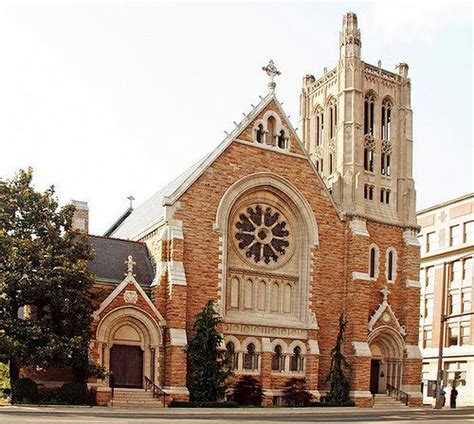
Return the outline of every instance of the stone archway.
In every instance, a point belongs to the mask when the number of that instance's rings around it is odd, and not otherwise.
[[[371,353],[370,391],[374,394],[379,393],[385,393],[390,386],[400,389],[403,375],[403,363],[404,341],[400,334],[392,328],[387,326],[381,326],[374,330],[369,337],[369,345]]]
[[[144,375],[154,382],[159,381],[159,370],[158,363],[159,347],[162,342],[161,330],[156,320],[143,310],[132,306],[126,306],[111,310],[99,323],[95,336],[99,346],[99,356],[100,364],[106,368],[120,374],[119,385],[125,387],[142,387]],[[119,362],[129,362],[129,368]]]

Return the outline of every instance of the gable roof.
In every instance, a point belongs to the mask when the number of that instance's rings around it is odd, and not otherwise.
[[[159,191],[154,195],[135,209],[123,222],[118,228],[111,233],[112,236],[127,239],[132,239],[136,238],[157,223],[164,216],[164,206],[173,204],[226,149],[273,99],[290,130],[293,136],[295,141],[314,169],[316,178],[319,179],[323,188],[327,189],[304,147],[290,121],[276,97],[274,91],[270,91],[265,97],[261,97],[260,102],[254,107],[250,113],[245,115],[244,119],[236,126],[216,148],[186,171]],[[329,197],[336,211],[340,211],[330,194]]]
[[[98,280],[104,280],[119,283],[123,281],[127,270],[125,263],[130,254],[136,263],[134,269],[135,277],[138,283],[145,286],[150,286],[154,277],[154,273],[150,254],[145,243],[131,241],[97,236],[90,236],[90,241],[95,251],[95,257],[93,261],[89,262],[89,270],[95,275]]]

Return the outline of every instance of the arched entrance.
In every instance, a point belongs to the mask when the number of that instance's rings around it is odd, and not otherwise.
[[[142,310],[135,307],[128,306],[115,309],[106,315],[99,324],[96,333],[100,348],[100,359],[102,366],[112,371],[115,387],[142,388],[145,376],[154,382],[158,380],[158,362],[159,346],[161,342],[161,332],[158,324],[151,316]]]
[[[403,375],[403,360],[404,342],[399,333],[390,327],[378,327],[369,337],[369,345],[372,357],[371,361],[370,384],[370,390],[372,394],[381,393],[385,393],[390,386],[400,389]]]

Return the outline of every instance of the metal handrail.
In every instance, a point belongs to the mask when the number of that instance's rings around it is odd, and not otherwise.
[[[165,406],[165,398],[167,394],[166,392],[154,383],[148,377],[144,376],[145,390],[146,391],[151,390],[154,398],[159,398],[159,396],[163,396],[163,406]]]
[[[405,392],[400,389],[393,386],[389,384],[387,384],[387,391],[389,396],[394,397],[397,399],[395,400],[401,401],[405,403],[405,405],[408,405],[408,401],[409,397],[408,393]]]

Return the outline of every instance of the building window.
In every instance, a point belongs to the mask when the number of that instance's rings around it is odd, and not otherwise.
[[[364,147],[364,170],[371,172],[374,172],[374,152],[373,148],[368,147]]]
[[[451,293],[453,294],[449,294],[448,301],[448,313],[449,315],[458,314],[461,312],[460,295],[459,293]]]
[[[276,345],[278,346],[275,346],[272,358],[272,370],[275,371],[284,371],[284,357],[282,353],[282,348],[280,345]]]
[[[317,113],[315,122],[316,124],[316,146],[320,146],[324,144],[324,114],[322,110],[318,110]]]
[[[375,246],[370,248],[369,270],[369,277],[372,278],[376,278],[376,272],[378,265],[378,252]]]
[[[255,346],[253,343],[249,343],[246,351],[244,354],[243,368],[246,370],[257,370],[258,368],[258,356],[255,350]]]
[[[333,172],[333,155],[331,152],[329,155],[329,170],[330,176]]]
[[[396,268],[396,256],[395,252],[392,248],[387,251],[387,268],[386,273],[387,281],[392,282],[394,282],[395,278]]]
[[[449,326],[448,329],[447,345],[448,347],[457,345],[458,344],[459,332],[459,328],[456,324],[456,326],[452,325],[454,326]]]
[[[387,153],[382,153],[381,156],[381,174],[386,176],[390,176],[391,174],[391,155]]]
[[[451,278],[450,283],[453,284],[459,284],[462,280],[462,262],[459,260],[452,262],[451,269]]]
[[[462,297],[462,313],[471,312],[471,292],[463,292]]]
[[[390,198],[391,192],[390,190],[386,190],[385,197],[385,203],[388,204],[390,203]]]
[[[424,315],[425,323],[432,323],[433,319],[433,298],[427,298],[425,299],[424,308]]]
[[[459,386],[466,386],[466,378],[467,362],[462,361],[455,361],[451,362],[444,362],[444,368],[447,381],[444,383],[447,384],[452,385],[455,380],[456,374],[458,374],[460,378],[458,379],[456,384]]]
[[[372,186],[369,184],[365,184],[364,189],[364,198],[368,200],[373,200],[374,190],[374,186]]]
[[[372,94],[368,94],[365,96],[364,109],[364,135],[374,135],[374,110],[375,98]]]
[[[474,241],[474,221],[470,221],[465,223],[464,224],[464,242],[467,243],[473,243]]]
[[[256,141],[259,143],[263,143],[264,141],[264,128],[262,124],[260,124],[257,126],[256,133]]]
[[[435,271],[434,267],[430,267],[426,269],[426,285],[427,291],[428,291],[432,292],[434,288],[435,272]]]
[[[392,115],[391,117],[392,106],[391,102],[389,100],[385,100],[382,105],[381,114],[381,139],[391,141],[391,123]]]
[[[472,258],[468,258],[463,261],[463,285],[466,286],[471,286],[472,284]]]
[[[383,203],[384,203],[385,199],[385,189],[382,188],[380,191],[380,202]]]
[[[291,356],[290,363],[290,371],[295,372],[302,372],[303,370],[303,360],[304,360],[301,354],[301,348],[297,345],[293,350],[293,355]]]
[[[461,326],[461,345],[470,345],[470,330],[471,332],[470,326],[465,325],[467,326]]]
[[[431,347],[432,335],[432,330],[430,329],[425,329],[423,332],[423,348]]]
[[[287,147],[287,141],[288,139],[285,134],[284,130],[281,130],[277,138],[277,143],[278,147],[282,149],[286,149]]]
[[[462,241],[461,233],[461,229],[460,225],[455,225],[450,227],[450,246],[454,246],[460,244]]]
[[[237,357],[237,353],[235,351],[235,346],[233,342],[228,342],[226,345],[226,352],[225,357],[228,367],[232,370],[236,370],[238,365]]]
[[[430,232],[432,233],[427,233],[426,238],[426,252],[429,252],[437,249],[436,237],[436,233],[434,232]]]

